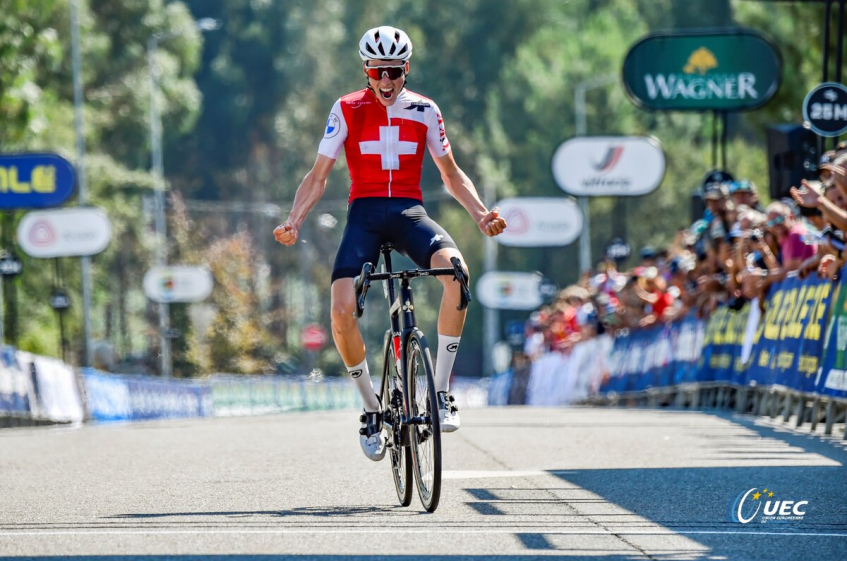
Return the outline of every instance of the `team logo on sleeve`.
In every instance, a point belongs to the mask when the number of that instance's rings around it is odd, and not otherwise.
[[[442,117],[440,113],[436,111],[437,120],[438,124],[439,138],[444,150],[448,150],[450,146],[449,141],[446,136],[446,132],[444,122]]]
[[[331,113],[328,118],[326,122],[326,126],[324,138],[331,138],[337,135],[340,129],[340,120],[336,114]]]

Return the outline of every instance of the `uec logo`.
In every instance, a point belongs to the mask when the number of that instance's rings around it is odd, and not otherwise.
[[[766,500],[774,497],[774,491],[766,489],[760,493],[757,488],[752,488],[740,494],[730,505],[728,519],[733,522],[744,524],[752,522],[762,509],[762,522],[773,520],[787,521],[792,520],[802,520],[806,513],[803,507],[810,504],[806,501]]]

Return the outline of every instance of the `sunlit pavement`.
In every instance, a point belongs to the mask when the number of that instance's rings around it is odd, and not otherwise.
[[[445,478],[441,504],[435,514],[425,514],[416,496],[410,508],[398,507],[388,462],[372,463],[359,450],[356,412],[296,413],[276,416],[0,431],[0,556],[101,556],[124,559],[141,555],[210,556],[245,559],[284,554],[339,560],[379,554],[397,557],[527,558],[552,555],[561,559],[778,559],[841,560],[847,558],[847,452],[840,441],[781,429],[779,425],[708,413],[594,408],[549,409],[495,408],[462,411],[463,428],[444,437]],[[728,520],[727,511],[737,496],[752,488],[774,494],[770,501],[806,501],[803,520],[761,522],[761,514],[747,525]]]

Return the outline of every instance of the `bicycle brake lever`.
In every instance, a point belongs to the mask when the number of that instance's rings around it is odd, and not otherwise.
[[[459,281],[461,290],[460,299],[460,303],[456,310],[462,311],[466,309],[468,305],[472,300],[471,294],[468,285],[468,277],[466,272],[460,261],[457,257],[453,257],[450,259],[454,269],[454,281]]]
[[[372,264],[368,262],[363,265],[360,275],[354,278],[354,289],[356,296],[356,309],[354,313],[355,317],[360,319],[363,314],[366,296],[369,289],[370,283],[369,275],[373,272],[374,268]]]

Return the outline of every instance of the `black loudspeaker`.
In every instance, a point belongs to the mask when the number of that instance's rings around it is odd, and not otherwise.
[[[706,206],[701,194],[701,189],[698,188],[691,192],[691,213],[692,223],[702,218],[706,209]]]
[[[769,173],[769,192],[772,200],[778,200],[790,196],[789,189],[793,186],[799,186],[802,179],[813,179],[817,177],[819,156],[817,136],[810,130],[798,125],[789,124],[767,126],[767,142]]]

